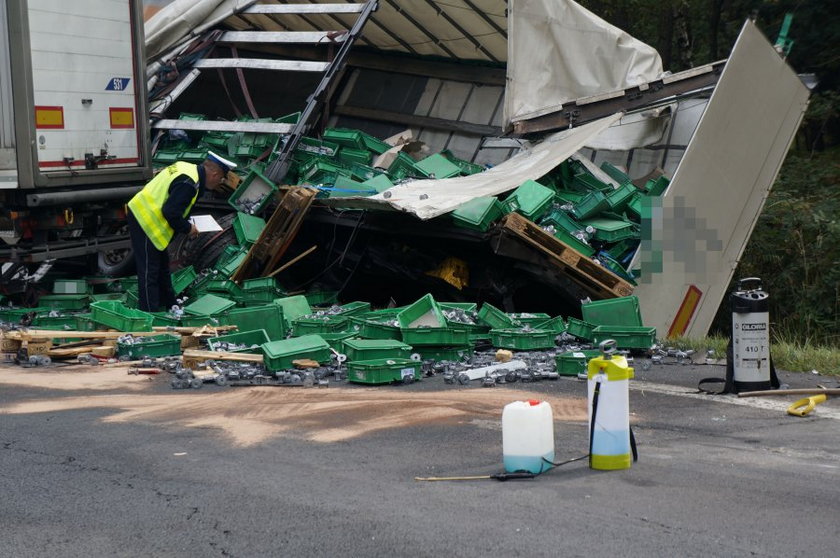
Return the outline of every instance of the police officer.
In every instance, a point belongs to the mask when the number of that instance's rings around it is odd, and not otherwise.
[[[209,152],[206,160],[199,165],[179,161],[162,170],[139,192],[129,201],[127,219],[137,270],[139,294],[139,309],[151,312],[169,308],[177,302],[172,285],[167,248],[175,233],[197,236],[198,230],[188,219],[192,208],[205,189],[215,190],[236,165],[213,152]]]

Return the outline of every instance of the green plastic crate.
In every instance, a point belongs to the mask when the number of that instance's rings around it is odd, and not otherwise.
[[[595,327],[595,325],[579,319],[571,317],[567,318],[567,326],[566,333],[574,336],[582,340],[591,341],[592,339],[592,332]]]
[[[380,174],[382,175],[377,175],[365,180],[361,185],[363,189],[375,190],[378,194],[393,187],[394,185],[386,174]]]
[[[350,319],[354,329],[360,337],[368,339],[389,339],[402,340],[402,333],[400,327],[393,324],[397,319],[398,310],[391,311],[376,311],[356,316],[352,316]]]
[[[582,316],[585,321],[595,325],[620,326],[630,326],[637,327],[643,325],[638,297],[631,295],[623,297],[594,301],[581,305]]]
[[[348,166],[356,163],[364,165],[369,165],[371,161],[371,152],[366,149],[356,149],[348,147],[342,147],[338,153],[338,160]]]
[[[266,224],[265,220],[256,216],[247,214],[239,211],[233,221],[233,228],[237,238],[237,242],[243,246],[251,246],[257,241]]]
[[[609,339],[615,340],[617,348],[622,349],[633,349],[646,350],[651,348],[656,343],[656,328],[640,326],[635,327],[625,326],[612,326],[602,325],[594,328],[592,335],[592,343],[597,344]]]
[[[553,331],[556,334],[560,334],[565,332],[567,328],[566,323],[562,316],[558,316],[550,319],[535,325],[536,329],[547,330]]]
[[[53,285],[53,294],[88,294],[88,286],[85,280],[57,279]]]
[[[401,180],[405,178],[427,178],[427,173],[416,166],[415,160],[404,152],[400,151],[397,156],[388,168],[388,174],[395,180]]]
[[[555,346],[554,340],[556,333],[550,330],[540,330],[532,329],[528,330],[518,329],[492,329],[490,332],[490,339],[494,347],[499,348],[518,350],[529,350],[550,349]]]
[[[367,360],[348,362],[348,382],[370,384],[382,384],[420,380],[422,363],[408,359],[379,359],[375,360]]]
[[[239,331],[247,331],[261,329],[265,331],[270,341],[285,339],[288,329],[281,306],[274,304],[266,304],[266,305],[243,308],[235,308],[228,311],[223,318],[224,325],[235,325]]]
[[[139,296],[137,288],[127,289],[124,295],[123,299],[112,299],[122,301],[127,307],[136,309],[139,304]]]
[[[241,296],[242,292],[242,288],[233,281],[226,279],[212,279],[203,283],[197,287],[196,292],[203,294],[224,294],[224,298],[235,298]]]
[[[637,191],[631,196],[626,205],[625,210],[628,215],[638,221],[641,219],[642,209],[642,201],[645,196],[642,192]]]
[[[247,250],[241,250],[229,260],[220,267],[217,263],[216,269],[225,277],[230,277],[236,272],[247,256]]]
[[[278,298],[274,299],[273,304],[280,306],[282,309],[284,318],[289,329],[291,329],[293,320],[312,313],[312,309],[306,297],[302,295],[294,295],[296,296]]]
[[[241,204],[244,201],[249,201],[258,202],[252,210],[246,213],[254,214],[260,212],[273,198],[277,190],[276,185],[257,170],[252,168],[247,176],[231,196],[228,200],[229,205],[237,211],[241,211],[243,207]]]
[[[618,183],[627,183],[631,181],[630,176],[625,172],[621,170],[611,163],[605,160],[600,166],[603,171]]]
[[[605,193],[612,189],[611,185],[599,180],[586,171],[575,175],[573,178],[571,183],[573,187],[577,188],[582,191],[597,191]]]
[[[181,293],[187,289],[195,280],[197,276],[194,267],[190,265],[174,272],[171,280],[174,291],[176,295]]]
[[[97,325],[91,318],[91,313],[86,313],[84,314],[77,314],[74,316],[75,320],[74,329],[77,331],[94,331],[97,329]]]
[[[308,292],[304,295],[310,306],[321,306],[334,304],[337,300],[339,292],[335,291],[314,291],[312,292]]]
[[[151,331],[154,318],[152,314],[127,307],[122,303],[118,301],[101,301],[90,304],[91,314],[91,319],[97,323],[119,331],[134,332]]]
[[[86,294],[51,294],[49,295],[42,295],[39,299],[39,305],[45,307],[56,310],[80,311],[87,308],[89,301],[89,296]]]
[[[112,300],[125,301],[125,293],[119,292],[115,292],[113,293],[102,293],[94,294],[90,295],[91,302],[95,302],[107,300]]]
[[[427,345],[440,346],[463,346],[470,343],[470,331],[464,328],[448,327],[413,327],[411,328],[401,328],[403,342],[415,347]]]
[[[595,230],[594,238],[599,241],[612,243],[631,238],[638,238],[638,233],[633,224],[627,221],[597,217],[583,220],[583,226],[592,226]]]
[[[557,230],[553,236],[569,247],[588,257],[594,256],[595,252],[594,248],[580,240],[564,230]]]
[[[207,341],[209,350],[214,351],[224,351],[238,353],[262,353],[261,345],[270,342],[268,335],[264,329],[255,329],[257,330],[244,331],[208,338]],[[243,344],[247,346],[239,349],[223,348],[221,343],[236,344]]]
[[[397,314],[397,319],[402,329],[421,328],[437,328],[446,326],[446,321],[439,305],[434,299],[431,294],[427,294],[408,306]],[[436,343],[439,344],[448,344],[446,343]]]
[[[503,214],[503,210],[502,205],[496,197],[479,197],[463,204],[451,213],[454,224],[457,226],[483,232],[487,231],[492,223],[499,219]]]
[[[559,190],[556,194],[556,198],[560,203],[562,205],[568,203],[575,204],[580,202],[586,194],[567,190]]]
[[[533,180],[527,180],[515,190],[506,201],[513,199],[515,204],[511,209],[521,214],[531,221],[536,221],[548,208],[551,204],[555,195],[554,191]]]
[[[661,176],[653,180],[649,180],[645,185],[645,190],[649,196],[659,196],[664,193],[668,186],[670,182],[668,178],[664,176]]]
[[[338,128],[326,128],[322,136],[324,140],[337,144],[344,147],[348,147],[356,149],[366,149],[364,141],[361,132],[357,130]]]
[[[173,317],[167,312],[153,312],[153,326],[168,327],[176,327],[180,326],[180,318]]]
[[[326,333],[319,334],[329,345],[332,349],[340,353],[344,353],[345,348],[344,344],[346,340],[355,339],[357,334],[355,331],[347,331],[349,332]]]
[[[474,353],[472,344],[461,346],[424,346],[417,348],[417,352],[421,355],[421,360],[459,362],[469,357]]]
[[[465,176],[479,173],[484,171],[485,167],[470,162],[457,157],[448,150],[443,150],[440,154],[459,167],[461,175]]]
[[[552,225],[558,230],[563,230],[570,233],[583,229],[584,227],[564,210],[558,208],[554,208],[543,217],[540,221],[540,226]]]
[[[56,316],[40,315],[35,317],[32,322],[32,327],[43,329],[75,329],[76,321],[75,315],[69,314]]]
[[[585,219],[592,217],[605,210],[609,209],[609,203],[605,195],[598,191],[592,191],[582,198],[574,207],[572,212],[574,217],[579,220]]]
[[[362,142],[365,148],[377,155],[381,155],[393,147],[385,142],[371,135],[361,132],[361,136]]]
[[[535,313],[531,312],[529,313],[509,313],[508,316],[522,324],[536,328],[537,324],[543,323],[551,318],[549,314],[543,313]]]
[[[413,350],[412,346],[397,340],[389,339],[349,339],[344,342],[344,350],[348,361],[399,358],[406,359],[410,357]]]
[[[292,321],[292,335],[299,336],[310,334],[333,333],[341,332],[347,330],[349,326],[349,322],[348,318],[344,316],[324,315],[306,315]]]
[[[0,322],[19,323],[22,317],[30,313],[34,313],[35,314],[49,312],[51,308],[41,307],[37,307],[35,308],[0,308]]]
[[[618,212],[622,211],[633,196],[638,190],[633,184],[628,182],[623,184],[607,194],[607,200],[611,210]]]
[[[576,376],[581,373],[586,373],[589,360],[602,355],[600,350],[595,349],[593,350],[571,351],[559,354],[555,358],[556,371],[559,375],[566,376]]]
[[[131,344],[126,344],[118,341],[116,347],[116,355],[119,357],[126,357],[131,360],[138,360],[149,357],[161,357],[177,355],[181,355],[181,335],[165,334],[135,338],[135,343]]]
[[[478,313],[478,318],[486,325],[494,329],[504,329],[520,327],[522,324],[501,310],[488,303],[484,303]]]
[[[331,352],[329,344],[319,335],[307,335],[305,336],[269,342],[262,345],[265,367],[270,371],[278,371],[293,368],[292,361],[300,359],[310,359],[322,363],[330,362]]]
[[[447,178],[460,175],[461,171],[459,167],[444,156],[438,153],[436,153],[425,158],[415,164],[415,167],[419,169],[429,176],[438,179]]]
[[[190,304],[184,307],[184,313],[195,316],[214,316],[228,310],[236,305],[234,301],[211,294],[205,294]]]
[[[296,152],[302,152],[309,156],[323,156],[332,158],[338,154],[340,147],[337,143],[325,140],[319,140],[315,138],[307,137],[301,137],[296,148]]]

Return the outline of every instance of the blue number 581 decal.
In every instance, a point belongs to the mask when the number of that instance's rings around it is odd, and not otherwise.
[[[115,78],[110,79],[105,89],[107,91],[122,91],[126,89],[130,80],[130,78],[113,77]]]

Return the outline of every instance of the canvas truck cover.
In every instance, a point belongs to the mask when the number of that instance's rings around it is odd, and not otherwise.
[[[571,0],[510,0],[507,79],[504,124],[530,118],[560,110],[565,102],[624,89],[654,80],[662,74],[662,62],[656,50],[608,23]]]

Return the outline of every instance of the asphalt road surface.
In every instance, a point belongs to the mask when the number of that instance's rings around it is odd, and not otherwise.
[[[0,368],[0,556],[200,556],[786,556],[836,556],[840,532],[840,401],[829,400],[805,418],[789,416],[784,410],[795,397],[749,399],[695,394],[698,378],[723,375],[723,367],[669,365],[637,370],[630,397],[640,459],[627,471],[590,471],[585,460],[567,464],[531,480],[423,482],[414,477],[489,474],[502,471],[501,412],[505,402],[537,395],[553,403],[557,461],[586,454],[585,383],[572,378],[491,388],[446,385],[439,375],[412,385],[373,388],[343,384],[324,389],[208,386],[200,390],[171,390],[165,376],[146,378],[81,369],[21,370],[10,365]],[[790,387],[839,386],[836,377],[780,373]]]

